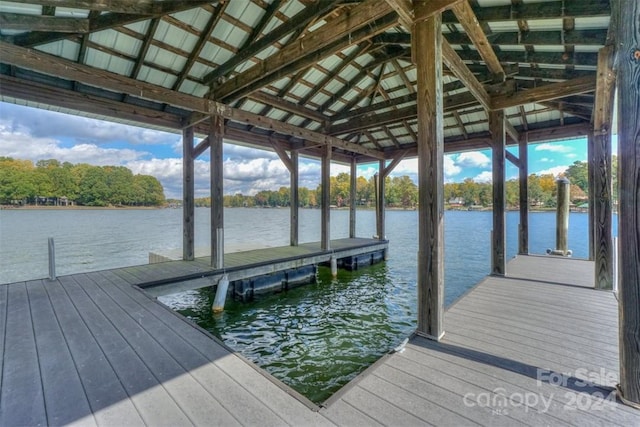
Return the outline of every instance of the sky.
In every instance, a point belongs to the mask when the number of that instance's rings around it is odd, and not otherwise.
[[[56,159],[62,162],[126,166],[136,174],[154,175],[162,184],[167,198],[182,199],[182,154],[181,135],[18,105],[0,102],[0,156],[29,160]],[[253,195],[262,190],[276,190],[290,185],[289,172],[274,152],[225,143],[223,152],[224,160],[224,193]],[[529,173],[558,175],[576,161],[586,161],[586,139],[533,144],[529,148]],[[491,150],[483,150],[444,155],[444,182],[461,182],[468,177],[480,182],[491,182]],[[209,197],[209,164],[208,151],[195,160],[196,197]],[[300,186],[316,189],[320,180],[320,161],[300,157]],[[391,176],[407,175],[417,182],[417,158],[404,160],[396,167]],[[358,175],[368,179],[377,172],[377,163],[358,165]],[[350,171],[348,166],[332,163],[331,176]],[[507,161],[506,179],[517,178],[518,169]],[[517,155],[517,147],[508,147],[510,151]]]

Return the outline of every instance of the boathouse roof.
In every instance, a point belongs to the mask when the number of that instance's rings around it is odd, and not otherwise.
[[[225,139],[268,148],[298,149],[303,155],[320,155],[323,143],[332,142],[334,160],[345,161],[356,155],[359,161],[415,155],[417,126],[416,68],[412,60],[410,26],[415,18],[410,0],[228,0],[213,1],[44,0],[0,2],[0,98],[4,101],[176,132],[190,124],[200,124],[200,134],[207,134],[203,118],[214,109],[226,118]],[[529,142],[583,136],[593,127],[592,120],[599,48],[607,44],[610,24],[610,0],[432,0],[432,7],[442,9],[444,130],[446,152],[490,147],[487,109],[502,109],[507,119],[507,144],[527,136]]]

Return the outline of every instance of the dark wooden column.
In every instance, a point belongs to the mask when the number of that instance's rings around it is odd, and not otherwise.
[[[321,250],[330,250],[330,166],[332,150],[331,145],[326,145],[324,154],[321,160],[321,192],[322,190],[321,199]]]
[[[598,76],[595,99],[593,139],[591,137],[593,158],[593,196],[594,206],[593,210],[594,230],[593,238],[595,267],[595,288],[608,290],[613,288],[613,258],[611,182],[612,178],[612,163],[611,129],[615,84],[615,76],[613,71],[614,53],[614,46],[606,46],[600,49],[598,56]]]
[[[492,250],[492,259],[491,274],[496,275],[506,275],[506,253],[505,232],[506,226],[505,181],[505,135],[504,110],[498,110],[489,112],[489,125],[493,140],[492,147],[493,213]]]
[[[290,173],[290,246],[298,246],[299,234],[299,156],[297,151],[292,150],[290,154],[291,165],[292,167]]]
[[[211,266],[214,268],[224,268],[224,225],[223,202],[223,148],[224,120],[221,116],[213,115],[210,121],[210,131],[209,135],[210,151],[210,170],[211,192]]]
[[[195,189],[194,182],[194,156],[193,152],[194,136],[194,131],[192,126],[183,129],[183,260],[189,261],[194,260],[195,211],[194,198],[194,193]]]
[[[527,255],[529,252],[528,242],[529,238],[528,213],[529,215],[528,190],[528,132],[521,135],[519,142],[519,158],[520,162],[519,169],[519,238],[518,253]]]
[[[356,158],[352,156],[350,167],[350,180],[349,219],[349,238],[356,238],[356,206],[357,202],[356,197],[357,191],[357,165]]]
[[[442,87],[442,48],[441,15],[437,14],[429,19],[416,23],[413,28],[412,40],[413,56],[416,62],[417,82],[418,130],[419,206],[418,241],[418,316],[417,333],[435,340],[440,340],[444,334],[443,315],[444,309],[444,205],[443,170],[443,148],[444,141]],[[415,12],[417,17],[426,6],[426,2],[415,2]]]
[[[640,170],[640,3],[632,0],[614,0],[612,4],[612,16],[619,12],[617,30],[618,62],[617,66],[618,110],[619,214],[619,273],[620,383],[623,398],[640,406],[640,267]]]
[[[376,232],[379,240],[385,240],[385,202],[385,181],[386,177],[385,172],[386,161],[380,159],[379,164],[379,171],[377,175],[376,200],[376,207],[377,211],[376,220]]]
[[[594,240],[595,236],[595,205],[594,174],[595,166],[594,151],[593,147],[595,143],[593,131],[590,131],[587,138],[587,151],[588,173],[588,223],[589,245],[589,250],[588,259],[593,261],[595,258]]]

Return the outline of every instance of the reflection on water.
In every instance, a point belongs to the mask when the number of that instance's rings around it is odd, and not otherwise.
[[[413,293],[414,285],[405,280],[390,277],[386,264],[379,264],[358,272],[340,271],[337,279],[332,279],[328,268],[319,268],[318,283],[261,299],[249,304],[228,302],[223,313],[214,316],[209,308],[212,296],[208,291],[193,292],[188,296],[163,298],[163,301],[217,335],[227,344],[258,364],[272,374],[315,402],[321,402],[385,353],[394,347],[415,329],[415,298],[406,298]]]

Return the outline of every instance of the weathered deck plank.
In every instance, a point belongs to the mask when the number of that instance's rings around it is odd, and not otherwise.
[[[94,337],[100,344],[103,351],[110,364],[114,367],[119,379],[123,384],[130,398],[146,424],[174,424],[178,425],[191,424],[189,419],[156,376],[148,367],[145,361],[136,353],[136,348],[131,346],[121,335],[127,331],[119,331],[113,323],[111,318],[90,297],[95,291],[94,286],[90,281],[86,281],[87,275],[61,277],[59,281],[75,305],[84,321]]]
[[[510,278],[489,277],[451,307],[445,316],[446,336],[438,343],[415,336],[403,352],[386,357],[322,408],[316,407],[221,344],[217,340],[131,284],[146,274],[143,269],[118,269],[0,286],[0,354],[0,424],[163,425],[211,424],[236,425],[501,425],[640,425],[640,412],[602,399],[617,380],[617,302],[611,293],[588,288],[589,283],[575,268],[574,260],[520,257],[509,264]],[[186,271],[169,263],[152,274],[167,274]],[[537,376],[553,374],[566,383],[558,385]],[[580,375],[602,375],[588,385],[580,383]],[[476,397],[485,396],[498,405],[477,405]],[[600,329],[594,331],[589,319],[598,314]],[[543,280],[536,282],[536,265],[541,265]],[[512,396],[538,399],[519,404]],[[579,278],[577,287],[570,280],[573,273]],[[577,262],[588,270],[592,263]]]
[[[91,413],[89,403],[73,359],[46,292],[42,280],[29,282],[26,287],[32,315],[33,327],[42,379],[42,383],[48,423],[56,425],[66,425]],[[82,422],[86,425],[96,425],[95,420],[85,419]]]
[[[127,420],[134,425],[144,424],[142,419],[115,370],[103,351],[101,345],[92,334],[70,298],[62,286],[55,285],[45,287],[73,358],[79,373],[93,413],[99,425],[114,425],[123,420]]]
[[[3,367],[2,386],[0,393],[0,425],[34,425],[46,423],[47,419],[43,393],[40,369],[31,316],[30,306],[25,282],[8,286],[4,362]]]

